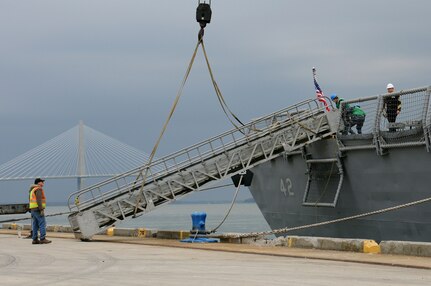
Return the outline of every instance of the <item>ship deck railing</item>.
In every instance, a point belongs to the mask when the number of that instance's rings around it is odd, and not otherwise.
[[[339,128],[338,139],[340,139],[340,151],[358,149],[370,149],[375,148],[378,154],[384,154],[386,149],[407,147],[414,146],[425,146],[430,153],[431,115],[430,97],[431,91],[431,86],[426,86],[392,93],[388,93],[346,101],[342,104],[339,121]],[[347,104],[351,106],[359,106],[366,114],[364,125],[362,128],[362,135],[356,134],[343,135],[344,125],[342,115]],[[385,109],[384,102],[386,97],[398,97],[401,102],[401,111],[396,117],[396,122],[390,123],[385,115]],[[352,131],[356,131],[354,126]]]

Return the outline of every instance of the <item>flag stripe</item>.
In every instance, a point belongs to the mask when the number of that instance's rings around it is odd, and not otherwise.
[[[330,110],[328,106],[327,102],[324,96],[323,92],[320,87],[316,80],[315,76],[314,78],[314,82],[316,93],[316,95],[319,101],[322,102],[325,107],[327,111],[331,111]]]

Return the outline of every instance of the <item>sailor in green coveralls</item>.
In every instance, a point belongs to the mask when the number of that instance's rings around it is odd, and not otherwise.
[[[349,134],[356,134],[352,129],[353,126],[356,126],[357,134],[362,134],[362,127],[364,123],[366,114],[359,106],[355,105],[356,106],[351,106],[345,103],[342,112],[342,116],[344,124],[344,129],[342,133],[345,135]],[[345,100],[339,97],[335,94],[331,94],[331,100],[336,103],[336,108],[340,110],[341,102]]]

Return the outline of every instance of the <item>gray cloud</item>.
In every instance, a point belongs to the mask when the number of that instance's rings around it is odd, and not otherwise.
[[[108,1],[53,1],[41,0],[37,1],[1,1],[0,6],[0,121],[1,143],[0,163],[5,162],[72,127],[81,119],[90,126],[137,148],[150,152],[175,96],[196,43],[198,26],[194,18],[197,1]],[[282,108],[305,98],[314,98],[311,68],[317,66],[320,85],[326,93],[336,92],[348,98],[373,95],[383,92],[387,82],[392,81],[399,89],[429,85],[431,39],[428,20],[431,2],[423,0],[403,1],[277,1],[231,1],[213,0],[213,19],[206,29],[205,42],[217,81],[231,108],[245,121]],[[212,88],[201,50],[196,61],[177,111],[160,148],[159,157],[231,128],[219,107]]]

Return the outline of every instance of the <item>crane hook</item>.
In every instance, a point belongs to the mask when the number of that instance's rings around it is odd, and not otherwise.
[[[201,2],[200,0],[198,2],[198,6],[196,10],[196,21],[199,22],[201,28],[198,35],[198,40],[201,41],[203,37],[204,33],[204,29],[209,22],[210,24],[212,12],[211,9],[211,0],[209,0],[209,3],[206,3],[206,1]]]

